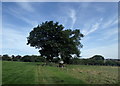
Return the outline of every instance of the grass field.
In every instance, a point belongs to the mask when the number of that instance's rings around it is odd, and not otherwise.
[[[25,62],[13,62],[3,61],[2,64],[2,84],[113,84],[118,83],[118,67],[106,66],[96,66],[78,65],[67,65],[66,67],[62,68],[55,67],[51,66],[44,66],[38,65],[42,63]]]

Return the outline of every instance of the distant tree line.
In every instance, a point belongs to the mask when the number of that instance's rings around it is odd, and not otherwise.
[[[45,62],[45,58],[40,56],[34,55],[28,55],[22,56],[18,55],[16,56],[12,55],[11,57],[6,54],[2,56],[1,57],[2,61],[16,61],[29,62]]]
[[[82,65],[98,65],[113,66],[120,66],[120,59],[104,59],[104,57],[100,55],[96,55],[92,57],[87,59],[81,59],[76,57],[72,58],[69,60],[69,64]],[[41,56],[34,55],[30,55],[20,56],[21,55],[13,56],[15,55],[9,56],[7,54],[5,55],[0,55],[0,61],[2,59],[4,61],[14,61],[29,62],[46,62],[46,58]],[[54,63],[58,63],[60,60],[60,58],[53,58],[52,62]]]
[[[92,57],[87,59],[83,59],[75,58],[71,59],[70,63],[72,64],[81,65],[101,65],[110,66],[108,65],[113,66],[120,66],[120,59],[104,59],[104,57],[100,55],[96,55]]]

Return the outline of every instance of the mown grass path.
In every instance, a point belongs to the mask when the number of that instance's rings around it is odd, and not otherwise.
[[[54,67],[46,66],[36,65],[40,63],[36,63],[22,62],[9,62],[5,61],[4,63],[3,61],[3,68],[2,83],[5,84],[83,84],[84,82],[79,79],[77,79],[71,76],[62,70],[62,68]]]
[[[64,68],[60,68],[53,66],[44,66],[38,65],[42,63],[25,62],[13,62],[3,61],[2,64],[2,83],[5,84],[113,84],[118,83],[118,67],[106,66],[95,66],[77,65],[66,65],[68,66]]]
[[[67,74],[69,73],[63,70],[65,69],[55,67],[45,66],[47,67],[38,66],[36,72],[36,83],[41,84],[47,84],[45,83],[52,84],[83,84],[84,82],[79,79],[76,78],[69,74]]]

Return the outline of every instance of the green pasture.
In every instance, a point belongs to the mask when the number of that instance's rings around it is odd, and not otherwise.
[[[66,67],[62,68],[56,67],[56,66],[54,63],[53,66],[42,66],[40,65],[44,63],[24,62],[17,62],[7,61],[3,61],[2,64],[2,84],[114,84],[118,83],[118,67],[112,66],[96,66],[78,65],[66,65]]]

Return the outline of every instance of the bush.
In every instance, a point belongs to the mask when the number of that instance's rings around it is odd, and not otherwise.
[[[100,60],[104,60],[104,57],[100,55],[95,55],[89,59]]]
[[[109,60],[105,62],[105,65],[117,66],[117,63],[115,61]]]
[[[10,57],[6,54],[2,56],[2,60],[5,61],[3,60],[7,61],[11,61],[12,60],[11,57]]]
[[[12,55],[12,61],[21,61],[21,58],[23,58],[19,55],[16,56]]]
[[[21,60],[21,61],[26,62],[45,62],[45,58],[40,56],[32,55],[33,56],[26,55],[22,57]]]

